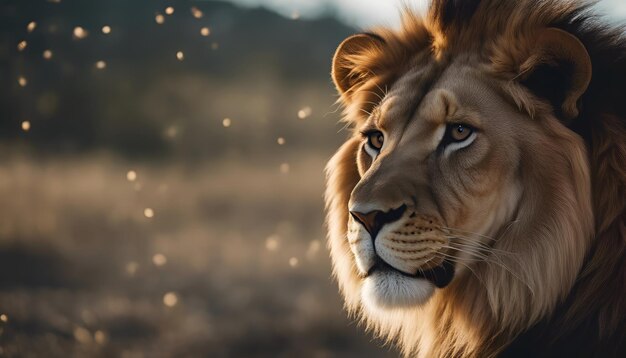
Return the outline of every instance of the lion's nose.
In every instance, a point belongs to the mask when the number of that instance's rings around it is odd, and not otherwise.
[[[366,213],[362,213],[357,211],[350,211],[350,213],[354,219],[364,226],[369,233],[373,241],[380,230],[385,225],[396,221],[400,219],[406,209],[406,205],[403,205],[395,209],[385,212],[378,210],[374,210]]]

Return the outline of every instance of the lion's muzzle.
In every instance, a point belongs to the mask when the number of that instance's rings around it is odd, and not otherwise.
[[[437,286],[442,287],[448,284],[452,278],[454,270],[452,263],[445,260],[448,242],[441,223],[433,217],[410,212],[404,204],[403,206],[386,212],[375,210],[364,213],[354,210],[350,211],[351,216],[348,233],[348,239],[358,267],[364,277],[376,270],[394,270],[411,277],[426,278]]]

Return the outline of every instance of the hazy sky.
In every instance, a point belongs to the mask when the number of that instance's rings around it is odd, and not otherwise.
[[[398,10],[404,2],[416,8],[424,7],[428,0],[228,0],[233,2],[248,6],[257,6],[261,5],[275,10],[287,16],[291,16],[296,13],[304,17],[314,17],[327,10],[338,12],[339,16],[347,22],[360,27],[368,27],[376,25],[393,25],[398,23]],[[601,13],[609,14],[614,21],[626,22],[626,0],[599,0],[599,9]]]

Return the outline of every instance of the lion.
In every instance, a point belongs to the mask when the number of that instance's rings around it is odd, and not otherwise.
[[[626,39],[620,31],[599,23],[588,2],[560,0],[432,0],[424,16],[405,9],[401,29],[380,29],[352,36],[339,45],[332,62],[332,75],[351,135],[327,164],[325,196],[329,245],[334,274],[348,310],[378,335],[398,345],[404,355],[421,357],[562,356],[626,356]]]

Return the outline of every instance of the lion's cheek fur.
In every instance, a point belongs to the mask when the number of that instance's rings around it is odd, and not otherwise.
[[[333,269],[333,274],[336,278],[345,300],[347,310],[353,313],[357,311],[360,304],[360,288],[361,284],[347,238],[348,216],[348,203],[351,191],[359,181],[359,174],[356,165],[356,155],[360,141],[353,139],[346,142],[331,159],[326,168],[326,191],[325,195],[326,209],[326,221],[328,229],[328,245],[331,254]]]

